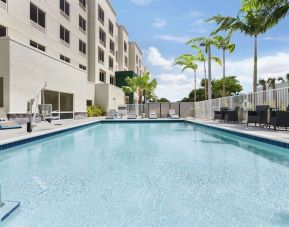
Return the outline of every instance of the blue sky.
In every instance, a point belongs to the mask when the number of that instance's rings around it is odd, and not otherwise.
[[[182,54],[192,52],[192,50],[184,44],[187,40],[194,37],[207,36],[216,26],[215,24],[205,23],[204,20],[219,13],[223,15],[229,15],[236,16],[240,5],[240,0],[203,0],[201,1],[191,0],[112,0],[111,1],[116,11],[119,23],[125,25],[129,33],[130,40],[138,43],[143,53],[143,62],[149,69],[153,78],[158,79],[158,87],[156,93],[159,97],[166,97],[173,101],[177,101],[187,95],[193,87],[193,78],[192,72],[188,71],[184,73],[180,73],[180,68],[172,65],[173,59]],[[287,18],[265,34],[259,37],[259,78],[267,78],[271,76],[285,76],[289,71],[289,15]],[[253,39],[242,34],[235,33],[232,40],[236,45],[236,49],[234,53],[227,56],[227,75],[233,75],[237,76],[244,88],[244,92],[252,90],[253,52]],[[222,69],[221,66],[213,65],[213,78],[220,78]],[[198,72],[198,83],[204,72],[200,69]],[[221,53],[217,50],[213,50],[214,56],[221,56]]]

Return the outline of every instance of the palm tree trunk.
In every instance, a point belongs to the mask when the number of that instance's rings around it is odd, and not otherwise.
[[[139,90],[138,93],[138,100],[140,106],[142,103],[142,91]]]
[[[211,68],[211,47],[209,44],[208,49],[208,99],[212,99],[212,83],[211,85],[212,81]]]
[[[197,96],[196,85],[196,79],[197,75],[196,74],[196,70],[194,70],[194,100],[195,104],[197,100],[196,94]]]
[[[205,83],[205,100],[207,100],[207,81],[206,68],[206,63],[204,60],[204,69]]]
[[[253,92],[256,92],[257,90],[257,63],[258,65],[257,60],[257,56],[258,52],[257,45],[257,35],[255,35],[254,38],[254,67],[253,82]]]
[[[225,97],[226,93],[226,85],[225,81],[226,77],[226,69],[225,58],[226,58],[225,54],[225,50],[223,50],[223,97]]]

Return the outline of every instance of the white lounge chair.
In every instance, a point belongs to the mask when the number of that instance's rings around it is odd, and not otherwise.
[[[130,112],[127,117],[127,119],[137,119],[137,115],[135,111],[130,111]]]
[[[118,117],[119,115],[121,119],[122,118],[126,116],[127,116],[127,106],[125,105],[121,105],[119,106],[118,107],[118,113],[117,111],[118,115]]]
[[[11,129],[21,128],[22,126],[16,122],[14,121],[9,121],[5,110],[4,108],[0,108],[0,130]]]
[[[60,120],[59,113],[59,111],[52,111],[52,104],[39,104],[38,107],[39,113],[42,118],[42,120],[46,121],[50,123],[54,120]],[[58,114],[58,116],[53,116],[53,114]]]
[[[157,110],[150,110],[149,115],[149,119],[158,119],[158,117],[156,111]]]
[[[115,109],[110,109],[112,110],[108,110],[107,115],[105,119],[115,119],[117,117],[117,113]]]
[[[169,112],[168,117],[172,119],[179,119],[180,118],[178,114],[177,116],[175,109],[169,109]]]

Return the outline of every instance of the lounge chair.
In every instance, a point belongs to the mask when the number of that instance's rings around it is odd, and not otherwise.
[[[118,113],[117,111],[118,115],[118,117],[119,115],[121,119],[122,118],[126,116],[127,116],[127,106],[125,105],[121,105],[119,106],[118,107]]]
[[[158,119],[158,118],[157,114],[155,110],[151,110],[149,114],[149,119]]]
[[[59,113],[59,111],[52,111],[52,104],[39,104],[38,107],[39,113],[43,121],[46,121],[50,123],[54,120],[60,120]],[[53,114],[57,114],[59,116],[53,116]]]
[[[169,109],[168,117],[172,119],[179,119],[180,118],[178,114],[177,116],[175,109]]]
[[[251,123],[254,123],[256,127],[257,122],[260,126],[261,127],[263,123],[264,125],[268,124],[268,111],[270,107],[267,105],[259,105],[261,106],[256,106],[256,111],[248,111],[247,126]]]
[[[225,121],[228,122],[237,122],[238,124],[239,120],[239,107],[235,107],[235,110],[229,110],[225,112]]]
[[[107,115],[105,119],[115,119],[117,117],[117,113],[115,109],[112,109],[107,111]]]
[[[137,119],[137,115],[135,111],[132,111],[128,114],[127,119]]]
[[[22,126],[16,122],[14,121],[9,121],[5,110],[4,108],[0,108],[0,130],[11,129],[23,128],[22,127]]]
[[[287,129],[289,126],[289,111],[270,111],[270,116],[269,129],[272,125],[274,129],[275,130],[280,127],[284,127],[287,131]]]
[[[214,111],[214,120],[225,121],[225,115],[228,110],[228,108],[226,107],[222,107],[221,106],[220,111]]]

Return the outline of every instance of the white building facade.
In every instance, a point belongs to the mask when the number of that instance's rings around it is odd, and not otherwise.
[[[118,51],[119,39],[119,31],[116,19],[116,13],[108,0],[52,0],[48,1],[42,0],[22,0],[20,5],[18,0],[0,0],[0,108],[4,108],[10,118],[22,121],[27,121],[27,102],[36,97],[43,86],[47,84],[44,91],[40,97],[39,103],[52,104],[53,110],[58,111],[61,118],[85,118],[87,105],[100,105],[104,110],[113,109],[125,102],[125,97],[121,89],[115,86],[115,73],[119,68],[117,61],[120,56]]]

